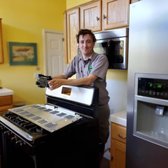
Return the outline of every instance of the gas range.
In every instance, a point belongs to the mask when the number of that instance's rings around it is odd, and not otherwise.
[[[0,152],[1,168],[12,168],[16,161],[18,168],[25,166],[25,160],[30,157],[29,163],[27,168],[41,168],[46,167],[45,163],[53,167],[52,161],[58,156],[57,164],[63,168],[68,166],[66,162],[63,165],[63,161],[65,158],[69,161],[69,165],[73,166],[74,168],[80,165],[74,165],[75,158],[83,162],[81,156],[86,159],[86,163],[83,165],[85,168],[87,163],[92,166],[97,165],[98,151],[98,128],[96,119],[94,119],[94,108],[96,104],[97,96],[97,90],[94,88],[89,88],[70,86],[63,86],[52,91],[46,87],[47,104],[33,104],[9,109],[3,116],[0,116],[0,137],[2,144],[0,144]],[[24,156],[22,163],[14,153],[20,154],[20,158]],[[55,155],[53,156],[51,151],[55,152]],[[88,158],[88,163],[86,158],[86,154]],[[90,154],[87,154],[89,150]],[[13,152],[13,156],[11,156]]]

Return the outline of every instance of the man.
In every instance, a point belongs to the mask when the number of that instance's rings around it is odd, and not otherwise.
[[[109,135],[109,116],[110,112],[108,104],[109,98],[108,93],[106,89],[106,75],[108,68],[108,60],[106,56],[104,55],[95,53],[93,49],[96,41],[96,39],[94,35],[91,30],[85,29],[81,29],[77,35],[77,41],[79,49],[79,54],[74,57],[74,58],[65,71],[64,74],[55,76],[52,80],[49,81],[49,85],[51,89],[54,89],[60,87],[61,85],[65,85],[82,86],[82,85],[89,86],[94,86],[98,88],[99,90],[99,102],[96,108],[95,112],[95,116],[98,120],[99,124],[99,137],[101,156],[103,156],[104,148],[104,147]],[[75,74],[76,74],[76,79],[68,79]]]

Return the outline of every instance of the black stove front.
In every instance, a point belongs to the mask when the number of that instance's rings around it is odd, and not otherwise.
[[[63,99],[58,103],[55,98],[54,104],[50,104],[54,99],[53,95],[47,95],[49,105],[43,105],[37,104],[20,107],[11,109],[2,116],[0,116],[0,168],[11,168],[15,167],[20,168],[45,168],[49,167],[56,168],[65,168],[69,167],[78,168],[98,168],[98,128],[97,121],[90,115],[83,114],[84,112],[92,114],[94,110],[93,111],[93,106],[82,105],[79,103],[74,103],[74,107],[72,109],[73,103],[70,101],[63,101]],[[60,102],[62,102],[64,106],[59,106],[62,104]],[[79,113],[81,109],[82,113]]]

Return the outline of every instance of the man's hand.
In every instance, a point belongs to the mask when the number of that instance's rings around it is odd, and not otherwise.
[[[57,88],[64,84],[64,83],[66,79],[57,79],[55,78],[53,79],[48,82],[50,90],[51,89],[52,90]]]

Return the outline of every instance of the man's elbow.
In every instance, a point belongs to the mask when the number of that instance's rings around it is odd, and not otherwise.
[[[93,82],[89,81],[88,81],[85,83],[87,86],[91,86]]]
[[[89,78],[87,79],[85,84],[88,86],[91,86],[93,84],[94,80],[95,79]]]

